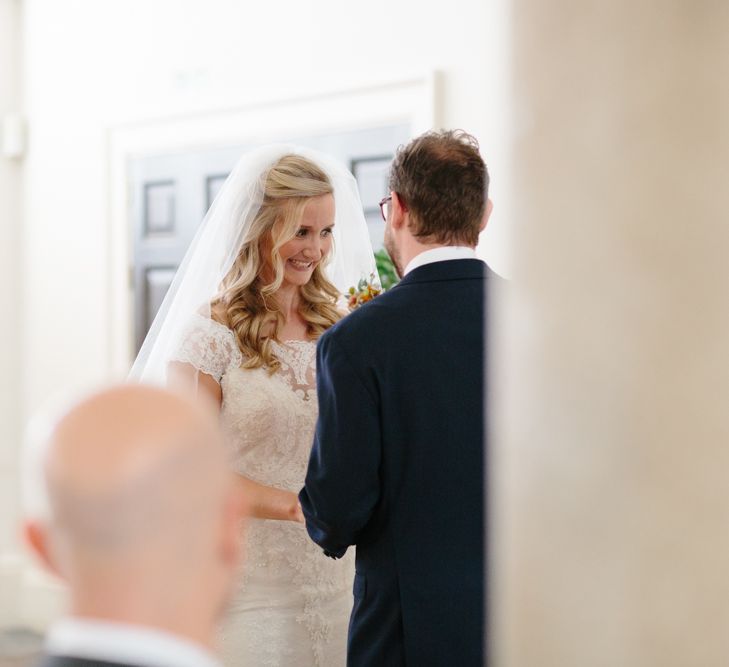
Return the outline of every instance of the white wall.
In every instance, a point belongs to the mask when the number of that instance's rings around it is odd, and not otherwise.
[[[17,478],[16,469],[20,424],[19,412],[21,375],[20,364],[21,317],[19,292],[20,286],[20,263],[18,259],[20,244],[20,200],[21,173],[19,161],[7,158],[0,154],[0,310],[2,322],[0,329],[0,598],[6,600],[12,597],[10,585],[15,569],[10,554],[15,543]],[[8,114],[15,114],[20,110],[19,51],[18,35],[20,23],[19,0],[0,0],[0,121]],[[3,621],[6,606],[0,604],[0,625]],[[5,139],[0,128],[0,143]]]
[[[161,118],[242,107],[273,99],[289,99],[393,80],[404,74],[440,71],[443,92],[438,112],[444,127],[462,127],[478,136],[492,173],[496,211],[480,251],[497,270],[505,268],[498,192],[505,181],[499,175],[505,137],[496,135],[498,99],[492,79],[498,79],[499,63],[488,40],[499,33],[491,14],[506,0],[455,0],[435,6],[413,0],[376,0],[355,4],[332,0],[253,2],[233,0],[25,0],[23,4],[24,83],[30,142],[24,165],[25,192],[22,248],[17,238],[7,245],[13,257],[22,251],[22,317],[10,336],[23,337],[22,371],[12,373],[12,386],[22,386],[17,423],[26,420],[50,395],[108,379],[110,364],[110,259],[114,256],[109,223],[109,130]],[[0,305],[10,304],[16,291],[0,292]],[[3,401],[5,411],[13,402]]]
[[[488,52],[483,38],[487,13],[481,0],[454,0],[446,13],[423,3],[377,0],[362,6],[352,17],[352,4],[324,0],[308,3],[245,3],[216,0],[152,3],[142,0],[120,2],[28,0],[25,19],[28,112],[32,138],[26,173],[29,194],[25,224],[27,243],[24,257],[27,349],[34,351],[23,360],[26,380],[23,407],[26,414],[47,395],[70,382],[83,383],[103,378],[107,367],[107,216],[107,129],[120,123],[241,105],[273,97],[295,97],[359,82],[387,80],[402,69],[437,69],[443,73],[443,124],[461,126],[481,136],[486,154],[490,143],[484,136],[489,114],[484,68]]]

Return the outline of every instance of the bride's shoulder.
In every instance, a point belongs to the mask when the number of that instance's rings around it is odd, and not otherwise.
[[[213,334],[235,336],[233,332],[227,325],[227,319],[224,310],[219,306],[210,307],[206,306],[200,308],[190,316],[186,324],[185,331],[198,333],[207,332]]]
[[[182,334],[180,342],[173,356],[174,360],[187,363],[212,376],[219,382],[221,377],[229,368],[241,365],[242,357],[235,335],[229,328],[206,313],[197,311],[190,316]]]
[[[214,312],[207,313],[203,311],[192,313],[183,329],[182,344],[199,348],[211,348],[229,356],[233,355],[238,349],[236,337],[233,331],[215,317]]]

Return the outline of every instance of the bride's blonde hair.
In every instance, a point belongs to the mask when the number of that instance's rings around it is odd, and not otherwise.
[[[212,316],[233,331],[245,359],[244,368],[266,367],[273,373],[281,364],[272,352],[270,341],[277,338],[286,320],[276,301],[275,295],[284,281],[284,263],[279,252],[280,247],[295,237],[305,208],[310,198],[334,193],[328,177],[316,164],[301,156],[291,154],[281,157],[268,171],[265,182],[263,203],[243,239],[242,247],[231,268],[222,281],[220,291],[211,303]],[[317,265],[309,282],[299,288],[301,298],[299,313],[307,324],[307,334],[310,339],[316,339],[342,316],[336,306],[339,293],[322,271],[325,260]],[[269,267],[273,272],[273,280],[266,283],[262,273]]]

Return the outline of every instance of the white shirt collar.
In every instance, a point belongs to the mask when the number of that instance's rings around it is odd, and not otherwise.
[[[203,646],[186,639],[158,629],[106,621],[74,617],[66,617],[53,624],[46,638],[45,649],[48,654],[74,657],[136,665],[147,665],[151,667],[221,667],[221,664],[211,652]]]
[[[443,246],[424,251],[417,255],[409,262],[404,271],[403,277],[416,268],[428,264],[443,261],[458,259],[473,259],[478,258],[474,249],[466,246]]]

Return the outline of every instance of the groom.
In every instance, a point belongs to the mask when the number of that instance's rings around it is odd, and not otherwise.
[[[464,132],[428,132],[398,150],[390,170],[388,195],[381,204],[386,222],[384,243],[402,279],[399,285],[353,312],[321,337],[317,354],[320,415],[305,484],[300,499],[310,537],[331,557],[340,558],[350,545],[356,545],[356,570],[348,649],[348,667],[435,666],[481,667],[484,663],[484,438],[485,304],[487,284],[499,281],[473,251],[492,209],[487,194],[489,177],[475,139]]]

